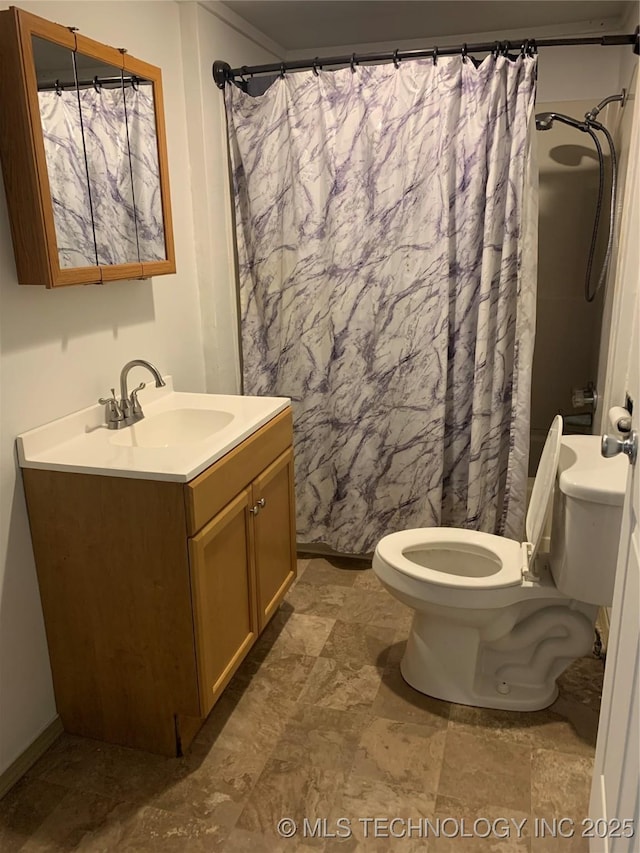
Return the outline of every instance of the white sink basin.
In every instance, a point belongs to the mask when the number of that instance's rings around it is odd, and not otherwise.
[[[206,440],[231,423],[235,415],[227,411],[185,408],[177,408],[146,417],[142,421],[121,430],[112,432],[110,443],[116,445],[134,447],[163,448],[201,442]]]
[[[145,417],[134,425],[117,430],[109,430],[105,423],[104,405],[94,405],[17,436],[18,459],[22,467],[133,478],[188,482],[289,406],[289,398],[174,392],[171,377],[165,376],[166,386],[158,389],[151,385],[140,391],[139,398]]]

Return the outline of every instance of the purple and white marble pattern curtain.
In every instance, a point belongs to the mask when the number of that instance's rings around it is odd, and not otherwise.
[[[458,56],[399,64],[285,75],[257,98],[228,85],[226,101],[235,195],[245,393],[290,395],[294,411],[298,541],[325,544],[346,554],[371,552],[380,536],[399,529],[424,526],[457,526],[520,537],[525,506],[531,370],[535,316],[537,206],[531,149],[536,59],[487,57],[479,66]]]
[[[53,91],[38,92],[41,123],[43,131],[46,162],[53,207],[60,268],[69,268],[97,265],[96,249],[92,226],[92,218],[77,91],[57,92]]]

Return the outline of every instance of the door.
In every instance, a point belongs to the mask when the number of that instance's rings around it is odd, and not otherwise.
[[[294,491],[293,476],[293,450],[287,450],[272,463],[253,483],[257,592],[259,627],[260,631],[270,619],[296,575]]]
[[[219,513],[195,536],[189,540],[190,564],[201,716],[207,715],[257,636],[258,630],[255,604],[253,538],[250,510],[251,489],[245,489]]]
[[[638,461],[629,469],[612,612],[612,622],[607,657],[590,805],[591,830],[590,853],[638,853],[640,840],[639,803],[640,745],[639,705],[640,701],[639,667],[640,609],[640,473]],[[638,162],[630,164],[625,203],[625,220],[621,237],[621,261],[617,283],[624,292],[624,299],[617,302],[634,309],[630,351],[628,340],[619,340],[616,357],[626,365],[626,390],[635,403],[631,428],[640,433],[640,259],[637,236],[640,231],[640,195],[637,190],[639,171]],[[638,151],[640,119],[636,108],[632,146]]]

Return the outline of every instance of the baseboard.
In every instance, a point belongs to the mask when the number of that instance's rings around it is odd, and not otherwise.
[[[18,782],[44,753],[57,739],[63,731],[63,727],[60,718],[56,717],[32,743],[0,776],[0,799]]]

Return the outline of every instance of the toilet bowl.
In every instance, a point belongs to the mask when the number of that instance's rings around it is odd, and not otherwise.
[[[526,519],[526,539],[524,543],[491,534],[455,528],[420,528],[393,533],[378,541],[372,568],[388,591],[415,611],[400,670],[405,680],[422,693],[456,703],[500,709],[537,710],[550,705],[557,696],[556,678],[576,658],[589,652],[593,644],[595,619],[600,606],[611,605],[627,470],[625,458],[603,459],[600,454],[600,439],[596,436],[562,436],[562,419],[558,414],[551,425],[540,460]],[[550,554],[538,552],[552,504],[553,512]]]

